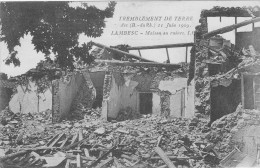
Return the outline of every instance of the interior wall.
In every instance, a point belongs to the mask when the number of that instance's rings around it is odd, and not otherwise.
[[[195,105],[194,107],[195,90],[194,81],[191,81],[189,86],[187,86],[187,78],[175,78],[174,80],[162,81],[160,81],[159,88],[162,91],[166,91],[170,92],[170,115],[176,117],[182,117],[180,116],[187,117],[193,117],[194,115]],[[180,91],[183,90],[183,92]]]
[[[152,102],[152,106],[153,104],[152,109],[152,113],[156,115],[160,115],[161,111],[161,103],[160,99],[161,101],[160,96],[158,93],[153,93]]]
[[[120,110],[128,107],[132,108],[133,111],[137,111],[137,104],[138,94],[135,88],[138,84],[138,82],[130,80],[129,78],[129,81],[125,81],[123,77],[118,72],[117,74],[113,73],[112,75],[111,88],[109,98],[107,102],[107,117],[110,118],[116,118]],[[104,103],[103,103],[104,105],[106,104]]]
[[[74,73],[72,73],[72,75],[68,78],[67,79],[69,80],[64,80],[64,79],[59,81],[59,97],[60,107],[59,111],[60,115],[60,118],[64,118],[67,117],[70,111],[71,107],[73,101],[76,96],[81,84],[82,84],[83,80],[83,75],[78,72]]]
[[[23,86],[21,85],[17,86],[17,92],[12,96],[10,101],[9,103],[9,107],[12,112],[17,113],[21,112],[22,113],[33,113],[49,110],[47,109],[52,109],[52,92],[50,88],[49,88],[43,93],[39,93],[39,98],[37,95],[37,87],[35,83],[36,82],[29,81],[29,82],[28,86]]]
[[[120,90],[119,86],[120,87],[115,81],[115,78],[112,74],[111,88],[108,100],[107,101],[107,117],[110,118],[116,118],[120,109],[120,98],[121,94]]]
[[[179,92],[175,93],[176,94],[170,96],[170,116],[177,117],[183,117],[181,116],[182,102],[181,104],[182,99],[181,92]]]
[[[193,79],[190,83],[189,87],[188,85],[187,88],[185,90],[185,95],[186,93],[185,100],[185,117],[192,117],[194,116],[195,104],[195,82]]]

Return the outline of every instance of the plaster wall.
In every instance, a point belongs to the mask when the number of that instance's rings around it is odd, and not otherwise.
[[[116,118],[120,110],[129,107],[133,109],[131,110],[137,111],[137,107],[138,94],[135,88],[138,84],[138,82],[133,81],[129,79],[127,80],[123,80],[123,77],[119,75],[112,75],[112,79],[111,86],[110,94],[109,98],[107,102],[107,116],[110,118]],[[124,83],[116,82],[120,80],[120,81],[124,81]],[[105,102],[103,102],[103,106],[106,106]],[[115,79],[117,78],[122,78],[120,79]]]
[[[105,100],[107,101],[102,103],[103,108],[106,108],[107,105],[107,117],[114,118],[116,118],[120,109],[120,98],[121,94],[120,90],[120,86],[116,84],[114,76],[112,74],[111,79],[112,77],[111,86],[110,94],[108,100]]]
[[[194,108],[195,110],[194,101],[194,95],[195,97],[194,89],[195,89],[194,85],[194,81],[191,81],[189,86],[187,86],[187,78],[175,78],[174,80],[162,81],[160,81],[159,85],[159,89],[162,91],[166,91],[170,92],[170,115],[176,117],[193,117],[194,115]]]
[[[187,88],[186,86],[185,93],[185,117],[190,118],[188,117],[193,117],[195,112],[195,82],[193,79],[190,83],[190,84]]]
[[[60,104],[59,108],[60,118],[62,118],[66,117],[69,113],[71,109],[72,103],[77,94],[81,84],[82,84],[83,80],[83,75],[78,72],[75,73],[66,79],[69,79],[67,80],[60,80],[59,83],[59,100]]]
[[[153,97],[152,101],[153,101],[152,113],[156,115],[160,115],[161,113],[161,106],[160,95],[157,93],[153,93]]]
[[[23,86],[21,85],[17,86],[17,93],[14,94],[11,99],[9,103],[9,107],[12,112],[17,113],[21,112],[22,113],[34,113],[49,110],[47,109],[52,109],[52,92],[50,88],[47,89],[44,93],[40,93],[38,98],[37,93],[37,87],[35,83],[35,82],[30,81],[28,85],[29,86]]]
[[[181,117],[182,103],[181,104],[182,98],[182,92],[179,92],[175,93],[176,94],[170,96],[170,116],[175,117]]]

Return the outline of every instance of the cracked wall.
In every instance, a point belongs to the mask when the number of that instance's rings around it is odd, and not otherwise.
[[[53,122],[57,122],[63,119],[69,118],[73,113],[76,109],[79,104],[80,104],[87,108],[92,108],[92,104],[96,94],[95,89],[89,75],[88,71],[76,71],[78,72],[73,72],[68,74],[60,79],[53,82],[54,93],[53,98],[54,105],[53,106]]]
[[[110,76],[106,75],[105,80],[106,87],[105,85],[104,88],[110,88],[110,90],[108,94],[105,90],[104,95],[102,115],[104,117],[115,119],[117,117],[120,110],[130,107],[133,111],[137,111],[137,92],[135,88],[138,84],[137,82],[129,80],[125,80],[124,76],[120,73],[116,72],[112,72]]]

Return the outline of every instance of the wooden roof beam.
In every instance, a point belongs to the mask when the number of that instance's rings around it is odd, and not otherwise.
[[[149,49],[153,49],[168,48],[172,48],[183,47],[187,47],[192,46],[195,44],[193,43],[178,43],[176,44],[169,44],[161,45],[145,46],[129,47],[126,49],[131,50],[140,50]]]
[[[246,25],[253,23],[258,22],[260,21],[260,17],[256,17],[258,18],[255,18],[248,20],[235,24],[228,26],[226,26],[222,28],[216,30],[203,34],[203,38],[209,38],[218,34],[222,34],[233,30]]]
[[[113,48],[111,48],[102,44],[97,43],[93,42],[91,42],[91,44],[101,48],[105,48],[107,50],[111,52],[114,52],[122,54],[122,58],[124,56],[130,57],[128,58],[133,58],[139,60],[143,62],[154,62],[156,61],[149,60],[139,56],[129,53]]]
[[[156,67],[163,67],[167,68],[178,69],[182,67],[180,64],[173,64],[165,63],[149,62],[134,62],[122,61],[106,60],[95,60],[95,62],[100,63],[106,63],[110,65],[121,66],[139,66]]]

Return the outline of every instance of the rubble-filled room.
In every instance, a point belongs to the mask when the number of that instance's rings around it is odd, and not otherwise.
[[[39,62],[36,67],[20,75],[9,77],[5,73],[0,73],[0,168],[36,168],[40,167],[65,168],[166,168],[255,167],[260,166],[260,150],[259,146],[260,120],[260,33],[256,23],[260,21],[260,7],[215,7],[201,11],[199,23],[195,30],[193,43],[179,43],[139,46],[120,45],[114,46],[109,46],[92,41],[80,48],[71,51],[77,58],[73,65],[58,57],[56,62],[49,59]],[[163,49],[168,60],[162,63],[148,59],[142,56],[142,50]],[[185,50],[183,54],[184,62],[174,63],[170,61],[168,50],[172,48],[181,48]],[[225,17],[234,18],[234,24],[211,30],[212,19],[217,19],[221,22]],[[110,18],[115,4],[111,3],[105,10],[98,10],[103,16],[97,19]],[[240,27],[251,25],[251,31],[239,31]],[[227,33],[233,33],[233,39],[225,39]],[[42,21],[42,31],[47,32],[44,26],[49,26]],[[58,66],[58,62],[66,64],[66,68]],[[0,8],[8,12],[8,5]],[[41,45],[40,52],[48,50]],[[238,22],[239,18],[248,18],[243,21]],[[139,55],[131,53],[134,49]],[[7,17],[6,14],[3,18],[3,24]],[[58,17],[63,12],[54,14]],[[73,32],[67,36],[73,37]],[[48,44],[45,38],[44,45]],[[91,8],[94,12],[97,8]],[[56,51],[63,53],[67,51]]]

